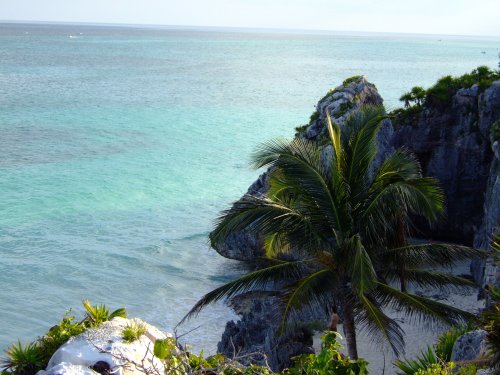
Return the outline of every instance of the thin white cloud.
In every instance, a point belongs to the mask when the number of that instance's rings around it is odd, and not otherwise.
[[[366,31],[474,35],[493,35],[500,36],[500,0],[477,0],[473,2],[462,0],[420,0],[416,1],[386,0],[213,0],[123,0],[119,1],[103,0],[18,0],[14,1],[0,0],[0,18],[7,20],[30,20],[148,24],[250,27]]]

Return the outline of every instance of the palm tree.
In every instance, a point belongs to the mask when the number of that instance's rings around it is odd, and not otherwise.
[[[414,101],[415,100],[414,95],[410,92],[408,92],[404,94],[399,98],[399,100],[404,102],[404,107],[406,108],[410,107],[410,102]]]
[[[326,308],[342,317],[350,358],[358,358],[355,326],[367,329],[370,333],[386,340],[397,355],[402,351],[404,344],[402,328],[384,312],[383,307],[394,307],[402,310],[411,317],[419,317],[449,323],[471,318],[470,314],[453,307],[393,287],[391,281],[397,281],[444,287],[470,286],[469,280],[443,273],[431,272],[421,268],[422,264],[451,264],[457,259],[480,255],[479,251],[455,245],[411,245],[397,237],[407,235],[409,215],[421,215],[433,223],[443,211],[443,194],[434,179],[422,176],[418,161],[405,150],[398,150],[386,159],[377,170],[372,163],[377,152],[376,137],[385,113],[383,107],[367,107],[349,117],[343,131],[327,117],[331,146],[325,149],[310,141],[296,138],[291,142],[275,140],[261,146],[252,158],[255,168],[270,166],[270,186],[266,197],[246,195],[221,215],[211,236],[212,247],[217,247],[232,233],[247,228],[264,235],[266,255],[272,264],[219,287],[201,298],[183,320],[196,314],[208,304],[246,291],[274,287],[281,289],[284,305],[281,330],[287,329],[290,316],[304,308]],[[297,260],[283,260],[282,254],[297,253],[297,249],[302,257]]]
[[[422,87],[420,86],[416,86],[412,88],[411,93],[413,97],[416,102],[416,104],[420,106],[423,102],[427,94],[426,90]]]

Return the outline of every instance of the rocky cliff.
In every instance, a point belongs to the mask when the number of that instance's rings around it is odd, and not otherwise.
[[[391,142],[396,148],[405,147],[416,154],[426,175],[435,177],[439,180],[446,195],[447,216],[426,234],[436,239],[457,242],[472,245],[475,233],[482,224],[484,214],[483,209],[493,154],[491,148],[489,133],[492,123],[500,117],[500,85],[494,84],[482,93],[478,85],[458,90],[452,98],[450,106],[424,105],[420,111],[409,116],[398,116],[394,121],[395,132]]]
[[[500,81],[496,81],[485,89],[477,85],[454,92],[448,105],[444,106],[431,102],[407,111],[400,111],[392,120],[385,120],[377,140],[379,151],[374,164],[378,164],[396,148],[405,147],[417,155],[425,175],[435,177],[440,181],[447,200],[447,214],[445,220],[433,228],[421,227],[421,235],[439,240],[452,241],[488,249],[491,235],[497,229],[500,216],[500,160],[499,155],[500,121],[493,125],[500,117]],[[331,91],[319,101],[308,124],[298,128],[295,136],[320,142],[326,138],[325,115],[327,109],[342,128],[349,114],[367,104],[379,104],[383,102],[374,85],[362,77],[353,77]],[[263,298],[255,302],[249,297],[250,310],[238,311],[242,319],[237,323],[229,322],[218,349],[227,353],[236,340],[239,351],[248,352],[258,348],[269,354],[273,367],[282,366],[284,355],[272,351],[271,344],[279,343],[272,332],[272,327],[276,327],[278,318],[266,312],[266,305],[275,307],[280,301]],[[261,239],[250,231],[241,231],[215,250],[225,257],[241,260],[251,260],[263,254]],[[499,284],[499,266],[490,260],[475,263],[471,269],[478,283],[493,282]],[[267,188],[267,173],[263,173],[249,189],[250,194],[265,195]],[[291,339],[292,353],[307,352],[307,339],[300,337]]]

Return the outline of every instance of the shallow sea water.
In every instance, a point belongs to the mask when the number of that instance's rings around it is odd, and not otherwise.
[[[249,155],[257,144],[277,136],[293,137],[294,127],[306,123],[318,99],[349,76],[363,74],[376,84],[390,109],[399,106],[397,98],[414,85],[430,86],[441,75],[466,73],[482,63],[495,68],[500,39],[394,35],[340,35],[202,30],[185,30],[59,25],[0,24],[0,303],[0,350],[18,338],[26,342],[45,332],[71,307],[78,316],[83,298],[115,308],[127,307],[131,316],[139,316],[169,332],[202,294],[239,275],[237,262],[224,259],[208,247],[207,236],[218,212],[240,196],[259,173],[248,168]],[[198,349],[213,351],[227,320],[235,317],[221,304],[210,308],[177,331],[181,333],[200,326],[184,339]]]

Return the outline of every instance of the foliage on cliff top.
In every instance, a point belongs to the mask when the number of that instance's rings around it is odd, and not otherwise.
[[[479,92],[483,91],[495,81],[500,79],[500,69],[493,70],[486,66],[480,66],[471,72],[458,77],[454,77],[450,75],[445,76],[439,79],[434,85],[427,89],[418,86],[414,87],[408,92],[402,95],[399,100],[404,103],[404,108],[397,109],[390,114],[395,117],[396,122],[413,122],[424,106],[442,109],[451,106],[452,98],[460,88],[469,88],[477,84]]]

